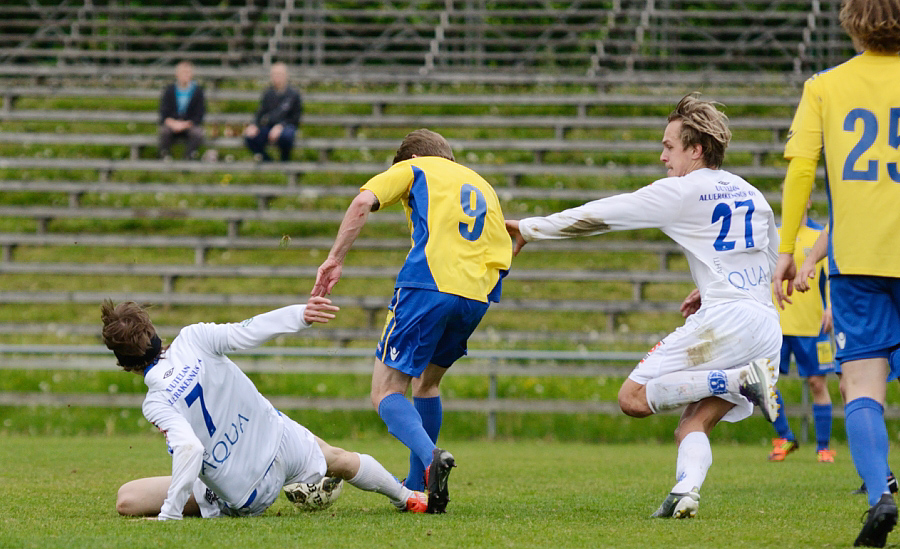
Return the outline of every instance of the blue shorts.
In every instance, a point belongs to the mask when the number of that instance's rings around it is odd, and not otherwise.
[[[467,341],[488,309],[487,303],[431,290],[412,288],[396,288],[390,305],[383,332],[376,349],[376,358],[388,366],[414,377],[419,377],[429,363],[447,368],[467,353]]]
[[[797,366],[798,375],[803,378],[814,376],[822,376],[835,371],[831,342],[828,334],[821,334],[817,336],[783,336],[781,351],[780,373],[787,375],[790,370],[790,355],[794,356]]]
[[[870,358],[890,358],[891,354],[900,346],[900,278],[851,275],[834,275],[830,280],[830,292],[833,314],[835,339],[837,346],[836,359],[839,363]]]

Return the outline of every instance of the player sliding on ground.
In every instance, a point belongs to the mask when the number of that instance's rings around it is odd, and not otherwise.
[[[164,347],[146,311],[132,301],[116,305],[108,300],[101,306],[103,340],[125,371],[142,375],[149,390],[142,407],[144,416],[165,434],[172,460],[172,475],[140,479],[124,484],[119,490],[115,507],[121,515],[156,517],[160,520],[181,519],[183,515],[210,517],[224,516],[252,516],[262,514],[276,499],[286,483],[316,483],[325,476],[340,477],[359,489],[384,494],[400,510],[424,513],[427,503],[425,494],[404,487],[372,457],[330,446],[299,424],[281,414],[258,391],[249,378],[226,356],[227,352],[254,348],[279,335],[293,334],[316,323],[327,323],[338,309],[328,299],[312,297],[306,305],[289,306],[255,316],[240,323],[223,324],[201,323],[184,327],[170,345]]]
[[[677,446],[676,483],[653,517],[693,518],[699,508],[699,492],[713,459],[708,434],[720,420],[734,422],[750,416],[756,403],[770,422],[778,412],[774,386],[777,375],[782,340],[778,316],[772,302],[770,284],[778,240],[773,212],[761,193],[743,179],[720,168],[731,136],[726,117],[713,104],[689,95],[683,98],[670,115],[663,135],[661,161],[665,164],[668,176],[634,192],[595,201],[549,216],[507,222],[507,229],[516,240],[516,255],[527,242],[595,235],[611,231],[657,227],[684,248],[696,287],[680,307],[687,322],[655,346],[624,381],[617,398],[624,414],[640,418],[687,404],[675,433]]]

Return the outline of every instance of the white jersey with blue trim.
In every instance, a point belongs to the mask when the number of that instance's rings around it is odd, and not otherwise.
[[[194,482],[198,477],[229,506],[240,507],[253,498],[255,488],[274,460],[284,429],[283,418],[268,400],[261,395],[252,382],[224,353],[257,347],[274,336],[294,333],[310,326],[302,320],[306,305],[293,305],[258,315],[241,323],[220,324],[200,323],[183,328],[156,364],[144,372],[148,392],[142,407],[145,417],[165,434],[169,450],[173,455],[172,481],[159,518],[180,518]]]
[[[519,224],[520,232],[526,241],[567,238],[594,235],[612,231],[658,227],[684,249],[694,281],[700,292],[703,307],[741,299],[752,299],[773,309],[770,282],[777,256],[778,236],[774,213],[762,194],[745,180],[727,171],[703,168],[680,177],[664,178],[634,192],[601,199],[548,216],[523,219]]]

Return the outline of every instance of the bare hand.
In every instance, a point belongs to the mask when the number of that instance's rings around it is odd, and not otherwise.
[[[244,136],[251,138],[256,137],[259,132],[259,128],[254,124],[249,124],[244,130]]]
[[[341,278],[342,270],[342,264],[335,259],[329,258],[318,268],[316,281],[310,295],[317,297],[323,297],[330,294],[333,288]]]
[[[807,292],[810,288],[810,280],[814,280],[817,274],[816,263],[813,261],[804,261],[804,262],[798,271],[794,280],[794,288],[801,292]]]
[[[268,135],[268,139],[270,143],[275,143],[282,133],[283,129],[283,125],[277,124],[271,128]]]
[[[825,333],[831,333],[833,329],[833,317],[831,307],[825,309],[822,320],[822,331]]]
[[[519,230],[519,220],[506,220],[505,225],[508,232],[514,240],[514,244],[513,255],[516,256],[524,246],[526,242]]]
[[[331,311],[335,312],[339,310],[339,307],[332,305],[330,299],[323,297],[312,296],[308,301],[304,314],[304,320],[308,325],[316,322],[325,324],[336,316]]]
[[[164,122],[167,127],[174,133],[180,133],[184,131],[189,128],[189,121],[183,121],[172,118],[167,118]]]
[[[680,310],[684,318],[686,318],[697,311],[701,306],[701,295],[698,289],[694,289],[684,300],[680,306]]]
[[[793,292],[793,282],[796,276],[797,271],[792,254],[785,253],[781,253],[776,264],[773,280],[774,291],[777,303],[782,310],[785,308],[784,303],[792,304],[792,302],[789,297]],[[787,286],[785,288],[785,282],[787,282]]]

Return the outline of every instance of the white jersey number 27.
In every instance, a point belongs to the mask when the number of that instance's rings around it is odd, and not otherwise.
[[[752,225],[752,216],[755,209],[752,200],[734,201],[734,209],[731,208],[728,203],[722,202],[716,205],[713,211],[711,223],[715,223],[721,220],[721,226],[719,234],[714,243],[714,247],[716,251],[726,251],[735,249],[736,241],[732,240],[726,240],[729,234],[731,227],[732,214],[745,207],[744,222],[744,241],[747,248],[754,248],[754,243]]]

